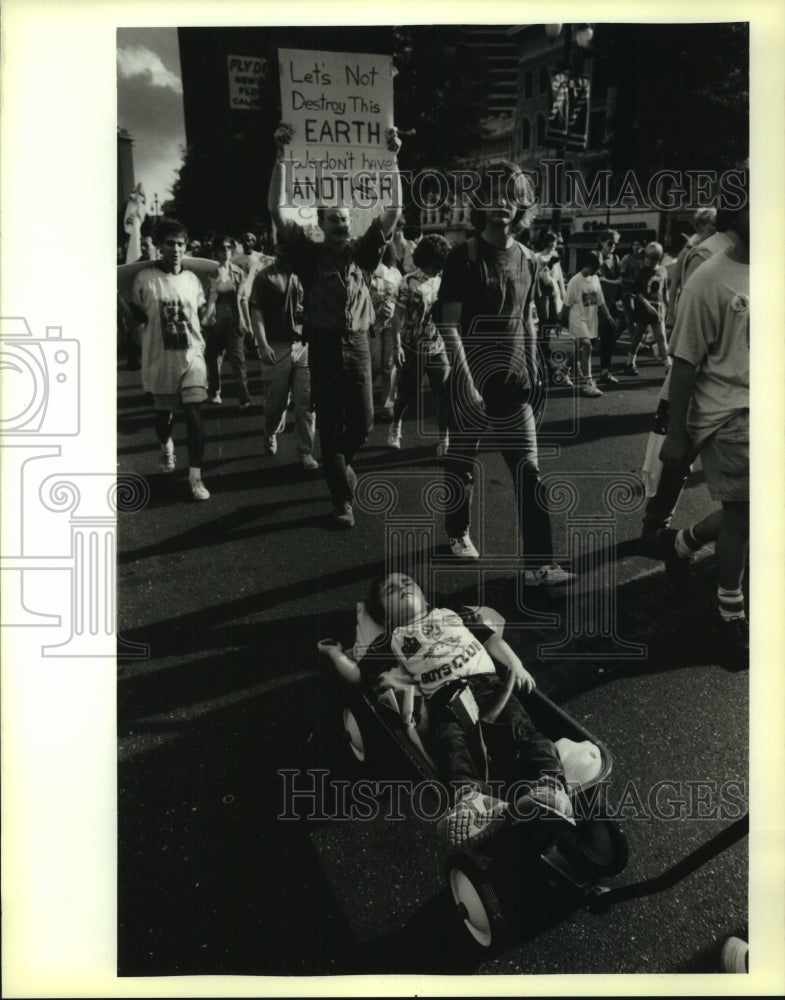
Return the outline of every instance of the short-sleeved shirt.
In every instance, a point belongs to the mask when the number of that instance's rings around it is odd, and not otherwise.
[[[290,273],[277,262],[273,262],[255,275],[249,301],[251,306],[261,310],[264,322],[266,338],[269,344],[289,344],[301,339],[301,328],[303,312],[303,294],[302,285],[296,275]]]
[[[565,306],[569,308],[569,331],[572,336],[583,339],[592,339],[597,337],[598,327],[598,306],[606,305],[600,281],[596,274],[584,275],[580,272],[571,278],[566,290]]]
[[[725,253],[718,253],[702,264],[687,281],[682,290],[674,333],[677,340],[675,355],[698,368],[688,415],[688,432],[697,446],[726,422],[749,407],[749,339],[750,321],[749,266],[733,260]]]
[[[287,263],[302,282],[305,294],[304,335],[305,340],[317,340],[344,332],[367,333],[374,321],[375,316],[369,288],[372,276],[389,241],[384,234],[379,220],[375,219],[363,235],[347,244],[346,255],[337,255],[328,244],[311,241],[299,225],[294,224],[286,242]]]
[[[603,292],[606,304],[612,307],[620,290],[621,286],[615,283],[620,277],[620,262],[618,256],[614,253],[605,253],[597,250],[595,257],[599,265],[597,273]]]
[[[536,280],[536,262],[533,254],[516,241],[504,250],[494,246],[481,237],[473,237],[451,250],[445,263],[439,293],[439,303],[461,303],[461,337],[469,370],[489,412],[504,413],[527,401],[531,383],[527,354],[527,341],[530,337],[529,313]],[[476,260],[471,260],[470,247],[472,241],[477,246]],[[493,358],[492,366],[487,363],[490,354]]]
[[[132,288],[132,301],[147,315],[147,322],[142,332],[142,384],[145,391],[158,395],[179,393],[182,375],[195,357],[204,354],[204,344],[198,310],[205,304],[204,290],[200,279],[191,271],[183,269],[177,274],[169,273],[154,264],[136,273]]]
[[[363,683],[374,688],[389,686],[398,687],[414,684],[428,697],[446,684],[475,674],[495,674],[495,666],[484,646],[494,633],[472,609],[430,608],[425,615],[411,623],[395,628],[392,633],[381,637],[369,647],[359,664]]]
[[[640,272],[645,265],[645,258],[643,254],[637,255],[630,253],[624,257],[620,264],[619,273],[622,279],[622,291],[629,294],[633,293],[636,280]]]
[[[444,351],[444,345],[436,324],[434,314],[441,281],[441,275],[429,276],[419,268],[404,277],[398,289],[397,306],[402,312],[400,335],[402,344],[411,350],[423,354],[432,355]]]
[[[664,295],[667,284],[667,271],[662,265],[655,266],[645,265],[638,274],[633,289],[636,295],[641,293],[652,307],[656,309],[661,319],[664,317]],[[650,315],[637,301],[635,307],[635,318],[643,323],[652,320]]]

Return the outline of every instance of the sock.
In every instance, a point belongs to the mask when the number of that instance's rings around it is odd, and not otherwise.
[[[173,439],[170,437],[165,443],[161,445],[162,449],[168,454],[172,454],[174,450]]]
[[[201,468],[193,467],[189,467],[189,482],[201,481]]]
[[[745,618],[744,599],[742,589],[732,590],[728,590],[718,586],[717,592],[719,609],[722,619],[727,621],[740,618]]]
[[[691,527],[678,532],[674,542],[675,551],[678,557],[684,559],[688,558],[702,547],[702,543],[695,538]]]

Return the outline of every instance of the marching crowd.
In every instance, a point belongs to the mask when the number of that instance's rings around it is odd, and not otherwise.
[[[240,411],[252,408],[246,368],[248,355],[262,362],[265,453],[274,454],[292,401],[298,461],[308,473],[321,468],[314,453],[317,429],[321,466],[332,503],[331,527],[350,530],[355,524],[353,461],[376,420],[389,421],[388,446],[401,448],[404,414],[418,398],[425,376],[433,393],[439,458],[461,495],[444,522],[449,548],[458,560],[480,557],[471,536],[472,493],[479,442],[488,434],[499,440],[515,494],[526,584],[554,588],[574,578],[554,560],[549,513],[536,491],[540,476],[532,396],[539,379],[571,388],[592,399],[638,373],[637,354],[649,340],[665,376],[644,469],[648,500],[642,540],[644,554],[664,560],[672,577],[682,576],[698,547],[716,542],[720,631],[723,649],[742,661],[749,647],[742,584],[747,558],[749,523],[749,210],[699,209],[692,220],[695,231],[676,258],[667,258],[660,243],[634,243],[622,259],[617,252],[619,233],[608,229],[574,275],[566,277],[561,233],[544,232],[533,249],[527,243],[536,203],[530,179],[514,164],[500,162],[484,172],[471,217],[474,233],[452,247],[442,235],[421,234],[402,224],[400,195],[356,238],[350,238],[351,210],[339,207],[318,208],[319,242],[310,237],[284,202],[283,163],[293,131],[283,123],[276,132],[278,155],[271,179],[268,206],[278,241],[260,251],[250,231],[239,240],[217,233],[206,250],[177,220],[164,219],[142,245],[142,259],[151,262],[135,274],[130,302],[119,302],[119,315],[138,350],[143,388],[153,396],[161,472],[173,472],[176,463],[172,431],[175,410],[182,407],[186,423],[190,495],[200,502],[211,496],[202,478],[204,443],[201,404],[222,405],[222,361],[229,358]],[[671,525],[676,503],[699,453],[711,496],[721,506],[703,521],[678,532]],[[627,362],[614,373],[613,348],[625,328],[628,342]],[[215,263],[203,281],[183,260],[209,255]],[[386,139],[395,154],[401,142],[393,128]],[[596,352],[600,375],[592,375]]]

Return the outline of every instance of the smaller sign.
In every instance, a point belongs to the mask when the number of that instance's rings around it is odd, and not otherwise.
[[[249,110],[262,109],[262,86],[267,76],[269,62],[265,59],[251,56],[228,55],[229,103],[230,109]]]

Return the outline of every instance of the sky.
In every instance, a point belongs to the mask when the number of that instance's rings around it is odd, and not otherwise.
[[[125,129],[134,141],[133,151],[135,179],[143,184],[149,212],[157,193],[160,205],[169,198],[181,163],[181,150],[185,143],[180,62],[176,28],[118,28],[117,33],[117,78],[118,126]]]

